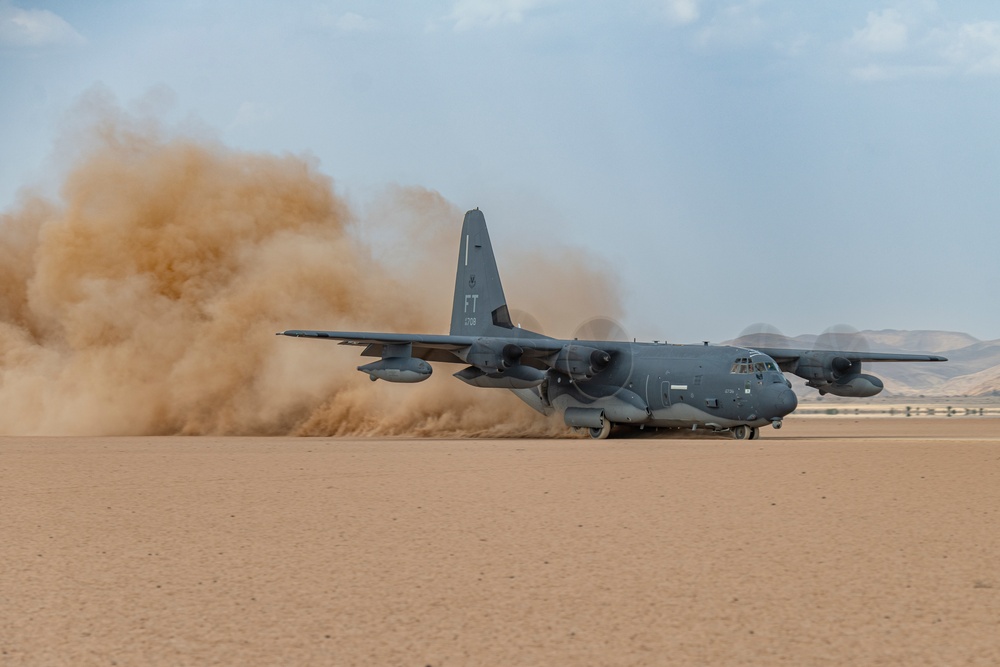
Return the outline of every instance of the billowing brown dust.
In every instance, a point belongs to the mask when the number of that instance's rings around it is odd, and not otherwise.
[[[310,158],[243,153],[209,141],[173,136],[154,121],[132,117],[106,104],[75,144],[80,154],[69,171],[58,202],[28,194],[0,220],[0,432],[11,434],[280,434],[539,435],[565,432],[559,420],[545,420],[507,391],[474,389],[449,376],[462,366],[437,364],[432,379],[416,387],[374,383],[354,369],[361,361],[358,348],[342,348],[328,342],[275,337],[274,332],[290,328],[446,333],[462,211],[432,191],[392,187],[362,217],[352,212]],[[505,255],[493,232],[510,306],[541,315],[548,333],[565,334],[590,314],[617,315],[613,287],[574,252],[535,253],[521,247]],[[372,239],[396,239],[390,244],[376,244]]]

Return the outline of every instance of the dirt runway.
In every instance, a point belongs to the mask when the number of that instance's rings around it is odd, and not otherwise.
[[[0,665],[848,665],[1000,665],[1000,419],[791,419],[781,432],[765,429],[759,442],[689,438],[590,440],[382,440],[278,438],[0,438]]]

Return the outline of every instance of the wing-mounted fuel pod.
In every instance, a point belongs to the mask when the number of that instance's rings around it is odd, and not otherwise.
[[[373,382],[380,379],[390,382],[401,383],[414,383],[424,381],[432,375],[432,366],[424,360],[412,357],[412,344],[406,344],[387,344],[383,346],[383,358],[379,361],[357,367],[358,371],[368,374]]]

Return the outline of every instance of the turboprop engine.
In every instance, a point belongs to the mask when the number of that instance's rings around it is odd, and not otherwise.
[[[545,380],[546,372],[529,366],[518,364],[503,372],[495,373],[488,373],[477,367],[473,366],[468,367],[454,374],[455,377],[472,386],[492,388],[523,389],[538,386]]]
[[[849,359],[831,352],[816,352],[802,357],[794,370],[795,374],[808,380],[807,385],[818,389],[821,394],[831,393],[838,396],[853,397],[869,397],[880,393],[884,387],[882,381],[876,376],[861,373],[861,362]]]
[[[818,384],[832,383],[845,376],[859,374],[861,366],[860,362],[854,362],[842,356],[828,352],[813,352],[800,358],[794,372],[798,376]]]
[[[483,340],[478,340],[469,347],[463,359],[468,363],[486,372],[501,372],[519,364],[524,351],[520,346],[512,343],[505,344],[493,343]]]
[[[412,383],[424,381],[432,375],[432,368],[429,363],[421,359],[410,357],[388,357],[375,362],[357,367],[357,370],[368,374],[373,382],[380,378],[389,382],[404,383]]]
[[[469,385],[480,387],[518,389],[533,387],[542,383],[545,378],[545,371],[520,363],[525,350],[513,343],[502,344],[479,340],[472,345],[463,357],[471,366],[453,375]]]
[[[555,370],[568,376],[575,381],[583,381],[588,380],[608,367],[612,356],[606,351],[591,347],[573,344],[569,344],[563,347],[557,354],[552,366]]]

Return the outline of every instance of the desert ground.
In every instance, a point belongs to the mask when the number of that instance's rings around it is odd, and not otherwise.
[[[1000,418],[794,418],[780,431],[764,428],[761,441],[682,437],[587,440],[492,440],[134,437],[100,438],[0,438],[0,665],[915,665],[1000,665]]]

